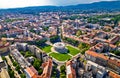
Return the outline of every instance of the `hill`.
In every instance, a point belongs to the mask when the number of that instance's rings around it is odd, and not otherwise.
[[[60,11],[73,12],[74,10],[74,12],[89,11],[120,11],[120,1],[104,1],[100,2],[97,2],[89,4],[81,4],[77,5],[63,6],[39,6],[27,7],[21,8],[7,9],[0,9],[0,12],[12,12],[27,13],[34,13],[43,12],[56,11]]]

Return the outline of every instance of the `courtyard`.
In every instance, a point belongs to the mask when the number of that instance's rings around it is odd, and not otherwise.
[[[66,61],[70,59],[76,55],[80,53],[80,50],[70,45],[66,45],[66,47],[68,50],[68,52],[67,53],[63,53],[51,51],[52,46],[50,45],[48,45],[41,48],[41,49],[50,56],[55,59],[59,61],[63,61],[62,62]]]

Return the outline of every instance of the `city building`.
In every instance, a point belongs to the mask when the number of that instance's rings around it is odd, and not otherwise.
[[[10,78],[9,73],[8,75],[8,70],[3,68],[2,68],[0,72],[0,78]]]
[[[68,51],[64,43],[60,42],[58,42],[54,44],[53,47],[53,51],[59,52],[62,53],[67,53]]]
[[[32,66],[28,67],[24,70],[24,71],[26,75],[26,78],[37,78],[38,73],[36,69]]]
[[[5,60],[2,60],[2,57],[0,55],[0,78],[10,78],[8,72],[8,68],[7,64]]]
[[[43,73],[39,76],[37,77],[40,78],[51,78],[52,66],[52,59],[50,58],[49,57],[48,61],[42,64],[43,69]]]
[[[3,41],[0,40],[0,54],[6,54],[4,53],[9,52],[9,48],[10,44],[9,42]]]
[[[27,43],[16,43],[16,46],[19,51],[27,51]]]
[[[27,67],[31,66],[31,65],[20,53],[17,49],[15,49],[11,51],[11,54],[13,57],[20,65],[23,69]]]
[[[2,68],[7,69],[8,69],[8,66],[5,60],[2,60],[2,57],[0,55],[0,72]]]
[[[86,50],[85,55],[87,59],[92,61],[100,65],[108,68],[108,70],[110,70],[115,72],[119,74],[120,74],[120,63],[119,59],[115,58],[117,59],[114,59],[115,57],[114,58],[109,56],[110,55],[107,55],[93,51],[90,51],[93,49],[91,49],[87,51]]]
[[[74,68],[73,69],[73,65],[72,61],[68,61],[67,63],[66,61],[66,77],[69,78],[76,78],[76,72]]]
[[[92,71],[95,76],[95,78],[105,78],[103,77],[107,76],[107,71],[105,67],[101,66],[98,64],[91,61],[87,61],[86,68],[87,71]]]

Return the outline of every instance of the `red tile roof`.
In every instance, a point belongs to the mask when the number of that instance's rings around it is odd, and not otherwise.
[[[120,78],[120,75],[117,74],[111,71],[109,71],[109,74],[110,78]]]
[[[120,67],[120,61],[113,59],[109,59],[108,62],[113,64],[119,67]]]
[[[93,47],[93,48],[89,49],[91,50],[86,51],[86,55],[87,54],[96,58],[97,57],[101,58],[108,61],[108,63],[112,64],[118,67],[120,67],[120,61],[115,59],[109,58],[109,56],[104,56],[106,55],[95,52],[95,50],[93,49],[97,49]],[[111,44],[109,46],[113,48],[115,48],[117,47]]]
[[[52,59],[50,57],[49,59],[45,64],[44,62],[42,66],[44,67],[43,73],[41,74],[42,75],[37,78],[50,78],[51,77],[52,65]]]
[[[106,56],[102,54],[97,53],[93,51],[88,51],[90,50],[86,51],[86,54],[90,55],[94,57],[98,57],[103,59],[106,60],[110,59]]]
[[[116,48],[118,46],[111,44],[108,45],[112,48]]]
[[[26,69],[27,73],[32,77],[30,78],[36,78],[38,74],[37,70],[32,66],[31,67],[27,67]]]
[[[3,41],[0,41],[0,48],[1,48],[7,47],[11,44],[8,42],[3,43]]]
[[[96,57],[99,55],[95,52],[93,51],[88,51],[90,50],[86,51],[86,54]]]
[[[120,36],[115,36],[114,38],[109,41],[109,43],[113,43],[112,44],[116,42],[120,39]]]
[[[67,62],[66,63],[67,74],[67,78],[76,78],[76,72],[74,68],[73,70],[72,63],[73,65],[72,61],[69,61]]]

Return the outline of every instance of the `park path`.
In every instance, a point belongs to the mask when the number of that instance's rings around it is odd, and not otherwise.
[[[69,52],[68,55],[71,55],[69,56],[73,57],[73,54],[72,56]]]
[[[46,54],[48,54],[48,55],[54,52],[50,52]]]

